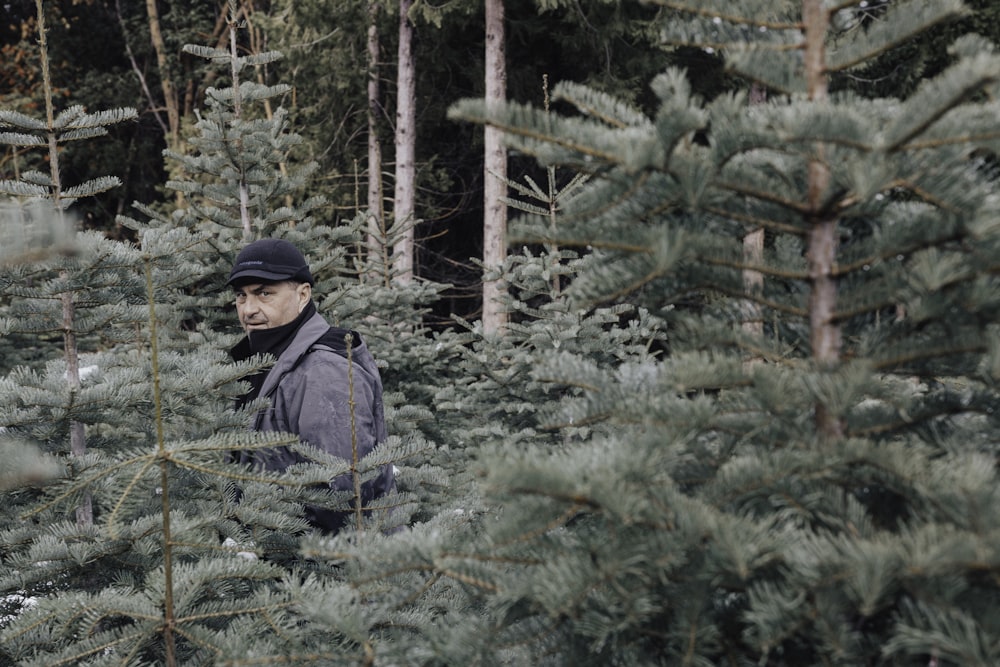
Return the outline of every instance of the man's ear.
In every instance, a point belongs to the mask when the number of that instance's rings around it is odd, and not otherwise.
[[[298,284],[297,292],[299,308],[298,309],[300,313],[309,302],[311,298],[311,285],[307,282]]]

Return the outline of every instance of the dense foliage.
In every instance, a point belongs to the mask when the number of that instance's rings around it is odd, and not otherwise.
[[[0,210],[0,230],[25,229],[17,252],[0,245],[1,451],[19,463],[0,472],[0,665],[256,664],[459,665],[996,665],[999,661],[997,520],[998,243],[996,169],[1000,51],[972,27],[995,28],[988,2],[973,12],[954,0],[835,4],[814,0],[675,0],[645,3],[511,3],[515,40],[548,29],[553,64],[570,52],[580,55],[533,100],[528,69],[504,108],[442,97],[428,102],[449,142],[426,139],[427,161],[454,141],[471,155],[475,129],[488,122],[505,130],[516,159],[509,206],[521,212],[503,273],[512,323],[503,334],[486,334],[472,309],[450,308],[453,326],[426,325],[450,285],[425,279],[401,287],[364,238],[364,213],[334,178],[353,169],[354,142],[318,122],[324,113],[343,120],[362,97],[360,71],[328,76],[358,59],[365,3],[338,3],[337,26],[324,29],[326,2],[231,3],[227,18],[172,52],[199,83],[182,142],[164,154],[162,192],[115,216],[115,227],[70,234],[66,213],[118,188],[116,178],[55,169],[78,146],[110,150],[132,110],[86,111],[30,86],[20,93],[45,105],[0,112],[0,138],[17,167],[0,185],[16,202]],[[246,432],[250,409],[231,410],[244,376],[271,363],[267,357],[234,364],[225,353],[239,335],[221,279],[245,238],[287,237],[305,250],[316,276],[319,312],[361,332],[383,366],[390,438],[357,466],[322,457],[279,474],[258,475],[226,462],[232,450],[298,443],[285,435]],[[398,467],[401,490],[367,520],[333,537],[308,533],[302,501],[343,508],[353,499],[318,491],[314,485],[337,474],[367,475],[389,460]],[[422,8],[423,29],[462,39],[424,40],[423,49],[471,49],[475,15],[466,3]],[[439,64],[472,99],[479,96],[467,52]],[[73,12],[120,10],[117,3],[92,1],[47,5],[71,27]],[[163,17],[189,27],[205,23],[197,8],[177,1]],[[257,47],[286,22],[284,53]]]

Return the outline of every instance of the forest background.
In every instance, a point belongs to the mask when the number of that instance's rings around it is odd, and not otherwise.
[[[289,122],[304,139],[292,159],[318,165],[308,187],[321,190],[327,201],[319,214],[333,225],[367,207],[370,71],[380,90],[374,121],[386,158],[378,175],[385,215],[394,220],[394,134],[397,117],[397,65],[401,7],[410,16],[417,105],[415,163],[416,263],[420,277],[449,286],[432,308],[440,325],[449,326],[451,312],[475,318],[480,308],[482,271],[469,257],[483,257],[483,128],[447,119],[447,108],[457,100],[484,95],[484,3],[255,2],[238,5],[247,30],[240,32],[240,49],[249,52],[281,51],[283,58],[260,69],[261,81],[290,85],[289,91],[272,102],[286,110]],[[85,226],[120,236],[128,234],[114,219],[137,202],[170,201],[162,186],[171,175],[160,152],[181,149],[204,102],[205,88],[216,84],[220,73],[207,62],[183,51],[184,44],[215,46],[228,44],[224,2],[170,2],[157,11],[161,46],[151,36],[147,2],[47,2],[53,82],[62,98],[90,109],[133,107],[141,112],[135,122],[116,127],[104,142],[66,147],[62,169],[79,183],[97,175],[115,174],[123,185],[77,204]],[[547,88],[562,80],[591,83],[627,99],[650,101],[646,83],[676,56],[655,48],[651,22],[658,10],[635,3],[506,2],[506,40],[511,54],[505,90],[509,99],[543,104]],[[31,108],[41,102],[33,0],[4,3],[2,76],[5,107]],[[724,84],[717,61],[691,50],[686,64],[706,69],[705,90],[714,95]],[[370,25],[378,31],[378,54],[373,71],[367,52]],[[514,159],[511,170],[529,174],[533,162]]]
[[[999,366],[995,164],[1000,10],[988,2],[557,2],[420,3],[24,1],[3,2],[0,181],[11,200],[3,210],[0,422],[6,435],[2,540],[2,664],[808,664],[993,665],[1000,659],[996,388]],[[224,353],[239,335],[221,279],[244,240],[281,235],[306,249],[317,275],[320,312],[361,332],[383,365],[391,439],[365,461],[324,461],[263,477],[225,463],[232,449],[299,445],[285,436],[246,433],[247,414],[228,409],[243,377],[269,360],[232,364]],[[399,468],[401,493],[333,539],[307,534],[301,502],[350,508],[351,496],[320,493],[314,484],[339,473],[361,480],[389,460]],[[486,259],[491,177],[502,181],[519,219],[500,265]],[[489,97],[489,26],[499,7],[505,28],[505,103]],[[508,140],[503,173],[489,170],[488,133],[499,128]],[[502,284],[502,326],[484,316],[483,284]],[[404,126],[404,71],[414,74],[415,123]],[[416,138],[413,164],[401,162],[403,127]],[[412,176],[413,205],[400,201]]]

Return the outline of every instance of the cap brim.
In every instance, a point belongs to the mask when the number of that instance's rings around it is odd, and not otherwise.
[[[292,276],[282,273],[278,273],[261,270],[249,269],[237,273],[231,276],[227,281],[226,285],[234,285],[238,283],[243,283],[250,282],[254,280],[280,281],[291,280]]]

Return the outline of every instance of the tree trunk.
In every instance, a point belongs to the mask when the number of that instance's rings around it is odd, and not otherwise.
[[[741,327],[745,333],[757,337],[762,336],[764,329],[760,306],[752,297],[762,290],[764,281],[763,274],[759,271],[749,268],[743,270],[743,277],[744,285],[748,298],[744,300]],[[763,228],[757,228],[747,233],[743,240],[743,249],[744,261],[748,266],[759,265],[763,258],[765,235]],[[767,96],[766,90],[757,83],[752,83],[749,95],[749,104],[752,106],[766,102]],[[751,358],[747,360],[751,363],[758,362],[759,358]]]
[[[51,197],[54,209],[62,217],[64,208],[61,202],[61,178],[55,126],[55,113],[47,47],[47,31],[42,0],[36,0],[40,56],[46,112],[50,177],[52,182]],[[64,343],[64,357],[66,364],[66,377],[70,391],[70,401],[75,400],[80,388],[79,353],[75,331],[75,304],[73,292],[67,291],[60,295],[62,307],[62,327]],[[85,427],[82,422],[71,420],[69,424],[70,454],[75,458],[82,458],[87,452]],[[93,522],[92,498],[90,492],[86,490],[76,511],[77,526],[90,526]],[[63,269],[59,276],[68,283],[69,273]]]
[[[242,120],[242,104],[240,88],[240,69],[237,64],[238,52],[237,35],[238,19],[234,12],[228,23],[229,33],[229,39],[232,87],[233,93],[233,114],[236,121]],[[240,167],[239,181],[238,185],[240,217],[243,231],[243,241],[248,242],[253,240],[252,217],[249,210],[250,193],[248,180],[244,168]]]
[[[180,135],[180,111],[178,105],[178,97],[175,91],[168,64],[167,55],[167,48],[162,34],[158,9],[157,0],[146,0],[146,6],[152,45],[157,57],[157,64],[160,72],[161,88],[164,98],[164,104],[166,109],[169,129],[169,133],[167,137],[167,147],[173,151],[179,149]]]
[[[830,175],[822,145],[814,146],[814,156],[808,167],[808,201],[812,225],[808,239],[807,255],[811,285],[809,308],[810,312],[810,339],[813,358],[818,368],[827,370],[835,368],[841,360],[841,330],[835,318],[837,301],[836,264],[838,245],[838,220],[826,210],[823,202],[829,191]],[[805,28],[805,71],[809,98],[816,103],[828,100],[828,83],[825,65],[825,40],[830,17],[823,0],[803,0],[803,20]],[[843,418],[830,414],[825,404],[816,404],[816,422],[819,433],[826,437],[841,437],[844,432]]]
[[[387,255],[382,171],[382,156],[378,126],[378,120],[381,114],[379,71],[380,42],[378,27],[379,3],[374,0],[369,1],[369,19],[367,45],[367,65],[368,81],[367,86],[368,108],[368,177],[367,192],[368,230],[366,242],[369,268],[376,266],[374,259],[380,257],[382,261],[378,262],[378,266],[385,267],[382,273],[388,278],[389,259]],[[374,281],[378,277],[371,268],[373,275],[367,277]]]
[[[398,94],[395,141],[396,158],[394,205],[394,228],[396,234],[393,251],[393,279],[400,284],[409,284],[414,276],[415,228],[415,163],[416,117],[415,62],[412,49],[413,26],[409,18],[409,12],[414,0],[400,0],[400,11],[398,59]]]
[[[507,207],[503,200],[506,195],[507,161],[500,130],[486,125],[484,137],[484,227],[483,262],[486,271],[501,271],[506,258]],[[504,102],[506,93],[505,34],[503,0],[486,0],[485,79],[485,100],[488,108]],[[483,328],[485,333],[500,333],[505,329],[508,319],[505,308],[500,299],[505,289],[505,283],[499,278],[490,280],[483,279]]]

